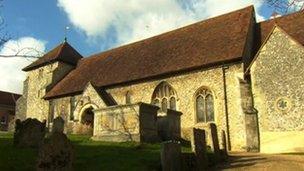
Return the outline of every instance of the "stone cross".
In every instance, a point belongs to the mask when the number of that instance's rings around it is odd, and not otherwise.
[[[52,133],[56,132],[61,133],[63,133],[64,129],[64,119],[63,121],[62,117],[59,116],[57,117],[53,120]]]

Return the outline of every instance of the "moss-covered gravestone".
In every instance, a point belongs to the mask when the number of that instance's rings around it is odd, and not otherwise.
[[[40,171],[47,171],[62,170],[66,171],[73,170],[72,166],[74,158],[74,151],[73,147],[71,143],[65,134],[58,132],[53,132],[51,136],[49,138],[43,145],[40,149],[39,151],[37,165],[37,170]]]
[[[52,131],[52,133],[56,132],[63,133],[64,129],[64,119],[63,121],[62,117],[59,116],[57,117],[53,120]]]
[[[19,147],[30,147],[37,148],[42,145],[44,137],[45,137],[46,129],[46,121],[42,122],[38,121],[40,120],[34,119],[29,118],[24,121],[20,121],[19,119],[16,120],[14,136],[14,146]]]
[[[194,152],[196,157],[196,164],[197,170],[206,170],[206,169],[208,166],[207,150],[206,143],[206,139],[205,130],[199,129],[194,128],[193,131],[194,148]]]
[[[174,142],[170,141],[169,142],[165,142],[162,144],[161,155],[161,160],[162,170],[165,171],[181,171],[181,147],[179,143],[178,142]]]

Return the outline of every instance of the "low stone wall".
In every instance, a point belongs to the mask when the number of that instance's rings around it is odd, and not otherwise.
[[[93,140],[112,141],[118,142],[123,141],[131,141],[150,142],[154,142],[158,141],[156,121],[158,107],[151,105],[143,103],[136,103],[138,104],[123,105],[119,105],[102,109],[94,110],[95,115],[94,126]]]

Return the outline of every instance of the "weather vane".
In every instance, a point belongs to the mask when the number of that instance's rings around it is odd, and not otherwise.
[[[67,42],[67,33],[70,28],[71,27],[67,26],[65,27],[64,38],[64,42]]]

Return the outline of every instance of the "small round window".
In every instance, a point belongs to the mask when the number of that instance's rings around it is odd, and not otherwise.
[[[285,97],[280,97],[282,98],[277,99],[276,104],[276,108],[281,111],[284,111],[285,112],[289,110],[291,106],[291,103],[289,99]]]

